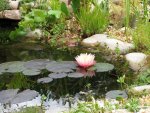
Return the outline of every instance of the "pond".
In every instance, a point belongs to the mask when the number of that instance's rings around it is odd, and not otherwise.
[[[12,45],[0,46],[0,65],[1,67],[3,63],[6,67],[13,67],[13,69],[9,68],[6,72],[0,75],[0,91],[8,89],[20,89],[20,91],[22,91],[28,89],[34,90],[38,92],[42,95],[42,94],[46,95],[50,99],[57,99],[62,98],[73,97],[78,94],[78,98],[82,100],[83,100],[87,99],[87,95],[91,95],[95,97],[95,98],[104,97],[107,91],[119,89],[119,85],[116,81],[117,78],[115,74],[115,70],[114,70],[107,72],[99,72],[89,71],[79,68],[74,61],[75,61],[75,56],[79,54],[82,51],[68,51],[58,50],[50,48],[44,47],[38,44],[23,44],[14,44],[16,45]],[[96,62],[105,62],[98,54],[96,56]],[[20,71],[22,69],[21,65],[23,65],[27,68],[29,68],[33,70],[23,71],[24,72]],[[17,69],[19,71],[16,73]]]

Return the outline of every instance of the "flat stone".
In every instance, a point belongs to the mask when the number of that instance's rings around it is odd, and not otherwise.
[[[7,89],[9,90],[4,90],[0,91],[0,103],[5,104],[10,103],[12,99],[16,96],[19,90],[20,89]]]
[[[33,90],[28,89],[26,90],[22,91],[24,92],[19,93],[12,99],[11,104],[15,104],[23,102],[25,102],[29,101],[33,99],[39,95],[39,93]]]
[[[137,86],[131,89],[137,92],[148,91],[150,91],[150,85],[145,85],[141,86]]]
[[[147,69],[146,62],[147,62],[146,57],[147,59],[147,55],[143,53],[133,52],[135,53],[130,53],[125,56],[127,61],[129,62],[129,65],[132,70],[137,71],[141,71]]]
[[[134,48],[134,45],[131,43],[124,42],[113,38],[108,37],[108,35],[102,34],[97,34],[92,36],[88,38],[87,38],[82,41],[82,45],[92,46],[96,46],[98,42],[100,45],[100,46],[106,48],[104,49],[108,49],[115,53],[116,49],[119,49],[121,54],[126,53],[129,51],[129,50]]]
[[[127,98],[128,96],[126,92],[125,91],[117,90],[113,90],[108,92],[107,91],[105,98],[110,99],[116,99],[118,97]]]

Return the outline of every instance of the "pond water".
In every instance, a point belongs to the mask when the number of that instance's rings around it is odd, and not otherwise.
[[[47,70],[43,68],[39,74],[35,76],[30,76],[31,72],[29,72],[28,76],[23,74],[24,73],[5,73],[1,75],[0,76],[0,91],[8,89],[15,89],[19,88],[21,92],[22,91],[26,89],[31,89],[39,92],[40,94],[49,95],[49,98],[56,99],[62,98],[73,97],[78,94],[80,99],[86,99],[87,95],[92,95],[96,97],[104,97],[107,91],[119,89],[119,86],[116,81],[117,77],[115,75],[114,77],[115,72],[114,70],[109,72],[92,72],[84,70],[77,67],[78,68],[71,68],[74,72],[78,72],[77,76],[79,75],[79,77],[73,77],[75,76],[73,75],[68,75],[73,72],[67,70],[63,74],[59,75],[52,75],[52,72],[48,71]],[[74,65],[74,57],[80,53],[80,51],[63,51],[44,47],[38,44],[17,44],[13,45],[10,45],[0,46],[0,64],[8,62],[16,61],[20,61],[25,62],[27,66],[35,67],[39,64],[35,64],[32,62],[42,61],[49,62],[47,63],[58,62],[65,63],[65,65],[71,64],[70,66]],[[52,80],[44,79],[49,81],[49,83],[38,83],[40,82],[40,78],[47,77],[49,76],[47,75],[51,76]],[[100,59],[102,58],[98,55],[96,55],[96,61],[99,62],[104,62],[106,61]],[[54,66],[53,70],[57,72],[57,64],[55,68],[55,63],[50,66]],[[84,75],[86,71],[86,77],[85,75],[81,77],[79,73],[83,74],[84,72]],[[66,76],[65,73],[66,73],[68,74]]]

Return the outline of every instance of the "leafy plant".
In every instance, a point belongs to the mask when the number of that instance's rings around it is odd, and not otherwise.
[[[103,113],[104,111],[104,109],[103,108],[99,106],[98,101],[97,103],[93,97],[93,101],[91,102],[79,102],[77,106],[77,108],[74,108],[69,111],[69,113]]]
[[[10,3],[6,0],[0,0],[0,11],[1,11],[5,10],[10,9],[9,4]]]
[[[145,71],[140,73],[138,76],[136,84],[141,85],[143,85],[150,84],[150,69],[148,69]]]
[[[93,10],[90,9],[92,8],[86,7],[81,7],[80,10],[78,18],[79,23],[82,29],[83,34],[88,35],[90,35],[103,32],[104,31],[105,31],[108,25],[108,11],[104,10],[102,6],[100,5],[95,5]]]
[[[132,112],[136,112],[139,111],[139,100],[135,98],[131,98],[133,99],[128,100],[127,104],[126,102],[125,108]]]

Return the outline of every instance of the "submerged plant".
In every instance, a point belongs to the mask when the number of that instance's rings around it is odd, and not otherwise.
[[[86,54],[81,54],[76,57],[75,58],[77,62],[77,63],[80,67],[87,68],[94,65],[96,63],[94,59],[95,57],[95,55],[84,53]]]

